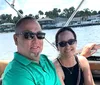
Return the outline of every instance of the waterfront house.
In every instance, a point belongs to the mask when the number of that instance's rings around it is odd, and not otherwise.
[[[14,28],[15,24],[13,23],[4,23],[0,25],[0,32],[10,32],[14,31]]]
[[[43,29],[52,29],[56,27],[55,21],[53,19],[49,18],[41,18],[43,19],[38,19],[38,21]]]

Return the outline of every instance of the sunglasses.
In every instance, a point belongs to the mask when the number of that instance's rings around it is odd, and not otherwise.
[[[75,39],[71,39],[67,41],[62,41],[57,44],[61,47],[64,47],[68,45],[66,44],[72,45],[78,40]]]
[[[26,32],[19,33],[16,35],[23,35],[24,38],[28,40],[30,40],[34,39],[35,35],[38,39],[44,39],[45,37],[45,33],[43,32],[39,32],[35,33],[30,31],[26,31]]]

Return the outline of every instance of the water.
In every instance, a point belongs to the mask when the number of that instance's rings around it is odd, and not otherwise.
[[[81,49],[83,46],[89,43],[99,43],[100,45],[100,26],[98,25],[99,26],[95,26],[81,27],[73,28],[73,29],[75,32],[77,36],[78,46],[77,44],[77,49]],[[1,60],[5,59],[9,60],[13,59],[13,52],[14,52],[16,51],[16,47],[13,40],[13,34],[15,33],[0,33],[0,59],[3,59]],[[44,48],[42,52],[43,53],[49,56],[49,60],[50,58],[51,60],[57,57],[58,53],[59,54],[54,47],[50,45],[47,41],[44,40]],[[51,30],[43,30],[46,34],[46,39],[50,41],[48,42],[54,43],[55,37],[55,35],[58,29],[55,29]],[[100,54],[100,50],[95,54],[93,55],[100,55],[99,52]]]

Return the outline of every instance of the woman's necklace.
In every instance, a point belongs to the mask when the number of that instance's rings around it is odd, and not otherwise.
[[[68,71],[70,75],[74,73],[73,72],[74,66],[69,68],[65,66],[61,63],[61,60],[57,58],[57,59],[61,66],[65,67]]]
[[[75,67],[71,67],[71,69],[70,69],[66,67],[65,67],[69,72],[69,74],[73,74],[73,68]]]

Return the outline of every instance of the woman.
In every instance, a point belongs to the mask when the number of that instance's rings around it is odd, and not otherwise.
[[[89,64],[86,58],[82,56],[79,56],[79,57],[74,54],[76,54],[77,38],[75,32],[69,27],[64,27],[60,29],[57,33],[55,39],[56,46],[59,52],[60,53],[58,58],[56,59],[55,59],[54,63],[57,70],[57,72],[59,76],[62,83],[62,85],[94,85],[94,83],[91,73],[90,69]]]

